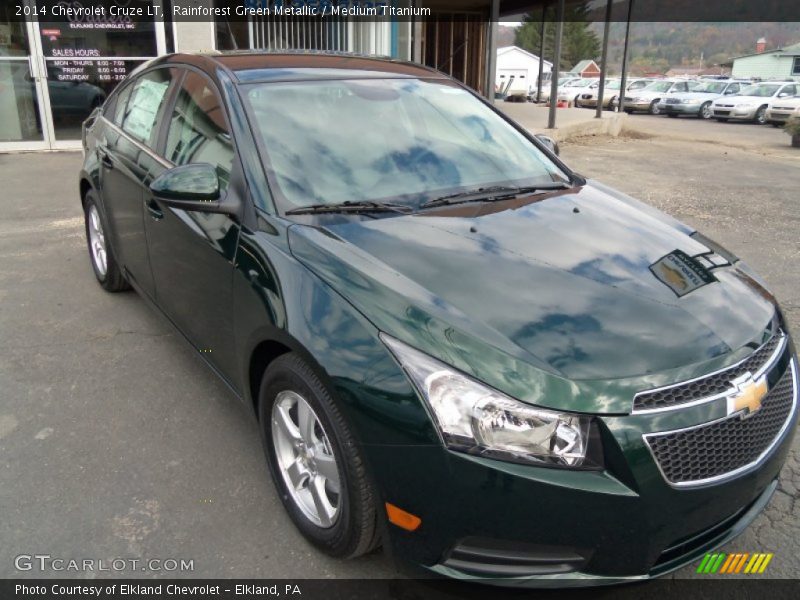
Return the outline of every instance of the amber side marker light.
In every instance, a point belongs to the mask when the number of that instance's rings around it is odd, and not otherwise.
[[[414,515],[386,501],[385,506],[388,518],[391,523],[399,527],[408,531],[415,531],[421,524],[421,519]]]

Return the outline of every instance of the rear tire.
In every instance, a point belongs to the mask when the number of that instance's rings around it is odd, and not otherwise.
[[[84,201],[85,230],[90,260],[94,273],[98,282],[106,291],[114,293],[126,290],[130,288],[116,259],[108,234],[107,221],[94,192],[90,190],[85,194]]]
[[[379,545],[377,496],[366,472],[365,461],[348,426],[331,394],[313,370],[296,353],[288,353],[274,360],[265,371],[260,388],[258,410],[262,441],[272,477],[283,505],[297,528],[314,545],[329,555],[341,558],[353,558],[371,551]]]

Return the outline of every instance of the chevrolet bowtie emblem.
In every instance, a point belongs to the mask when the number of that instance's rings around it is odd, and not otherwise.
[[[754,379],[751,373],[749,372],[732,381],[736,391],[727,397],[727,414],[731,415],[739,412],[742,419],[750,417],[761,408],[762,402],[768,391],[768,386],[765,374],[758,379]]]

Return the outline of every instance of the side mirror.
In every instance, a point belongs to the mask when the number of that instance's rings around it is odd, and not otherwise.
[[[538,134],[534,136],[542,143],[551,151],[556,155],[560,155],[560,150],[558,144],[554,139],[549,136],[541,134]]]
[[[155,198],[168,206],[189,210],[216,213],[234,214],[239,207],[225,205],[219,202],[220,196],[219,178],[215,167],[207,163],[197,163],[184,165],[172,168],[164,172],[151,182],[149,188]]]

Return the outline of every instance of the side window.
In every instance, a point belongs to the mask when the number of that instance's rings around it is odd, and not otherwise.
[[[680,92],[685,92],[688,90],[688,86],[685,82],[681,82],[676,84],[674,89],[673,90],[673,91]]]
[[[116,125],[121,126],[132,88],[132,85],[126,85],[116,96],[113,104],[108,107],[109,111],[113,110],[112,114],[106,114],[106,117]]]
[[[726,94],[730,95],[736,93],[740,90],[740,86],[738,83],[734,83],[729,86],[725,92]]]
[[[193,163],[208,163],[215,166],[220,180],[220,188],[223,192],[228,184],[233,161],[234,152],[230,132],[226,122],[222,101],[210,82],[204,77],[193,71],[189,71],[186,76],[179,92],[169,126],[165,151],[165,158],[178,166]]]
[[[170,70],[163,68],[149,72],[139,77],[131,86],[130,97],[124,108],[120,125],[124,131],[136,139],[152,147],[151,138],[155,137],[154,130],[157,116],[162,105],[165,100],[170,81]]]

